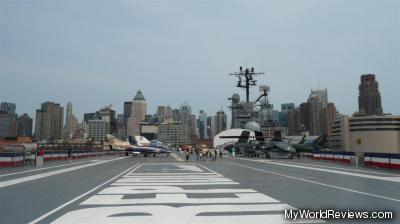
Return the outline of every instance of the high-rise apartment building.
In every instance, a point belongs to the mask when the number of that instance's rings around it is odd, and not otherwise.
[[[158,127],[158,139],[163,142],[174,145],[181,145],[190,144],[189,128],[187,125],[183,125],[178,122],[174,123],[168,123],[160,124]]]
[[[24,114],[18,117],[17,120],[17,136],[21,136],[32,137],[32,131],[33,119],[30,117],[25,113]]]
[[[332,125],[333,125],[336,118],[336,108],[334,104],[335,103],[328,103],[326,107],[321,109],[321,128],[322,134],[331,134]]]
[[[16,137],[17,135],[17,116],[14,114],[1,113],[0,116],[0,138],[5,137]]]
[[[96,111],[95,116],[101,119],[102,120],[106,120],[108,123],[109,121],[109,133],[114,134],[118,133],[117,132],[117,121],[116,112],[113,108],[112,105],[108,105],[110,106],[106,106],[98,111]]]
[[[87,133],[87,137],[93,140],[97,141],[101,141],[106,139],[106,134],[118,134],[117,123],[116,112],[111,105],[102,108],[94,113],[84,113],[84,120],[85,132]]]
[[[41,104],[41,109],[36,110],[35,129],[35,139],[39,141],[44,140],[58,140],[62,139],[63,131],[64,109],[59,104],[52,102],[46,102]]]
[[[87,124],[89,120],[91,120],[95,119],[96,115],[96,113],[84,113],[84,123],[86,123]]]
[[[132,102],[132,106],[131,115],[128,120],[127,130],[127,134],[135,136],[136,135],[140,135],[140,122],[144,121],[146,117],[147,109],[147,104],[141,90],[138,90]]]
[[[301,130],[300,117],[300,109],[298,108],[294,108],[294,109],[287,111],[287,119],[288,135],[292,136],[295,135],[300,135]]]
[[[102,120],[98,119],[100,120],[89,120],[88,123],[88,138],[92,139],[92,140],[100,142],[106,140],[106,134],[110,134],[110,123],[106,120]]]
[[[14,103],[6,102],[2,102],[0,105],[0,137],[16,137],[17,135],[17,115],[15,114],[16,106]]]
[[[305,130],[309,130],[309,122],[310,124],[309,117],[309,104],[306,102],[302,103],[301,103],[299,107],[300,113],[300,126]]]
[[[173,117],[172,109],[169,105],[166,107],[165,116],[165,120],[171,120]]]
[[[163,122],[166,116],[166,107],[164,106],[158,106],[157,109],[156,113],[157,117],[160,122]]]
[[[359,113],[361,115],[382,115],[383,111],[381,101],[381,96],[378,87],[379,86],[374,74],[365,74],[361,76],[361,82],[359,86],[359,95],[358,99]]]
[[[308,99],[308,109],[309,115],[308,113],[309,119],[309,129],[310,135],[320,135],[321,133],[321,113],[323,106],[321,95],[311,93]]]
[[[286,113],[288,132],[289,135],[302,135],[306,130],[311,135],[331,134],[331,127],[335,119],[336,115],[336,109],[334,104],[326,102],[328,94],[326,89],[312,89],[310,94],[306,102],[300,104],[299,107],[288,110]],[[282,109],[286,109],[283,106]]]

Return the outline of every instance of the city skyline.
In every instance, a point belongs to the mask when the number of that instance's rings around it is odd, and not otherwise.
[[[0,55],[0,101],[17,103],[17,114],[27,113],[33,118],[37,106],[46,101],[58,102],[64,107],[70,100],[74,105],[75,113],[81,121],[85,112],[94,111],[103,106],[112,104],[118,113],[122,113],[124,101],[130,101],[139,88],[144,92],[148,101],[149,112],[154,115],[158,105],[170,105],[174,108],[178,107],[185,101],[189,102],[193,111],[205,110],[209,114],[214,114],[223,106],[225,112],[229,114],[227,98],[238,92],[244,99],[244,92],[235,87],[235,80],[227,74],[237,71],[239,66],[254,66],[256,70],[267,74],[259,77],[259,85],[271,85],[270,102],[277,108],[284,103],[299,104],[306,101],[311,88],[328,88],[329,98],[341,113],[352,114],[358,110],[357,104],[359,77],[363,74],[375,74],[380,88],[384,113],[400,114],[399,93],[399,22],[398,3],[386,1],[347,4],[339,2],[330,2],[328,6],[321,3],[305,2],[298,4],[291,2],[275,3],[271,2],[233,3],[222,3],[198,2],[194,4],[151,2],[121,2],[117,3],[61,2],[57,4],[41,2],[15,2],[1,1],[0,30],[2,36]],[[255,99],[258,91],[255,87],[250,96]],[[374,15],[374,20],[369,19],[370,15]]]

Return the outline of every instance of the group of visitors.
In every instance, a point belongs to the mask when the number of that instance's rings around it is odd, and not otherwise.
[[[187,162],[190,158],[190,156],[194,154],[196,157],[196,161],[208,161],[206,160],[212,161],[216,161],[218,156],[221,158],[222,158],[223,154],[223,149],[217,150],[213,148],[209,148],[205,145],[194,145],[192,148],[192,150],[186,149],[185,152],[186,160]]]

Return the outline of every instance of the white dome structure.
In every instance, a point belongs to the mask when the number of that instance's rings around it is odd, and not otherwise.
[[[261,128],[259,124],[257,122],[252,121],[250,122],[249,122],[245,125],[245,129],[255,132],[256,131],[261,132]]]
[[[249,130],[245,129],[235,128],[233,129],[229,129],[221,132],[216,135],[213,139],[213,146],[215,149],[218,145],[219,146],[229,143],[235,143],[239,140],[239,136],[241,136],[242,132],[245,131],[249,131],[250,133],[250,139],[254,139],[255,138],[255,134],[254,131]]]

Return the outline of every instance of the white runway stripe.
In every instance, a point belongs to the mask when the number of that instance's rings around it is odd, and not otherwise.
[[[184,203],[191,204],[207,204],[236,203],[275,203],[280,202],[272,198],[260,193],[235,193],[236,198],[217,198],[219,197],[211,198],[189,198],[184,194],[180,193],[174,194],[163,194],[157,193],[156,198],[130,199],[124,199],[124,194],[116,195],[97,195],[93,196],[81,204],[86,205],[124,205],[147,204],[174,203],[178,203],[180,204]],[[209,194],[209,192],[204,191],[203,193]]]
[[[44,219],[62,209],[71,204],[88,195],[97,190],[103,186],[118,178],[126,173],[139,167],[140,167],[140,164],[136,164],[131,167],[112,178],[101,184],[82,194],[69,201],[54,209],[46,213],[32,221],[27,224],[34,224],[38,223]]]
[[[250,189],[231,189],[227,188],[213,189],[184,189],[180,187],[172,186],[167,186],[143,185],[139,187],[137,186],[127,186],[109,187],[99,192],[98,194],[142,194],[143,192],[150,193],[170,194],[171,193],[180,193],[184,194],[191,193],[208,193],[212,194],[217,193],[256,193],[257,191]]]
[[[139,182],[146,183],[144,182],[154,183],[175,182],[202,182],[206,181],[215,182],[226,182],[231,181],[230,179],[218,177],[211,177],[213,178],[208,178],[194,179],[190,178],[182,179],[183,178],[174,179],[168,178],[170,179],[157,178],[153,179],[155,178],[150,179],[148,178],[124,178],[117,181],[118,182],[129,182],[135,183]]]
[[[254,162],[257,162],[269,164],[283,166],[298,168],[311,170],[338,174],[352,176],[367,178],[371,179],[389,181],[396,182],[400,182],[400,181],[399,177],[393,176],[395,177],[385,177],[373,175],[365,174],[336,170],[314,167],[299,165],[289,164],[285,163],[275,162],[268,160],[261,160],[257,161]],[[241,158],[240,160],[253,161],[255,160],[253,160],[245,159]]]
[[[240,183],[236,182],[228,181],[230,182],[206,182],[208,183],[203,182],[197,183],[179,182],[174,182],[156,183],[151,183],[152,185],[157,186],[187,186],[194,185],[192,186],[205,185],[237,185]],[[110,185],[117,186],[145,186],[150,184],[148,183],[129,183],[121,182],[117,182]]]
[[[394,174],[390,173],[380,172],[368,170],[355,169],[345,168],[333,166],[321,165],[312,164],[308,163],[296,162],[283,161],[285,162],[279,161],[275,161],[278,163],[282,163],[291,164],[308,166],[325,168],[332,169],[340,170],[353,171],[363,173],[377,174],[391,176],[399,177],[399,175]],[[263,160],[255,160],[258,161],[265,161]],[[271,161],[269,160],[264,160],[267,161]],[[365,161],[367,161],[366,159]]]
[[[295,208],[276,199],[252,189],[240,188],[235,189],[228,185],[240,184],[220,175],[193,178],[193,174],[188,174],[160,177],[140,173],[147,164],[143,164],[133,169],[141,176],[133,177],[127,174],[99,192],[80,203],[78,209],[74,208],[56,219],[51,223],[58,224],[100,224],[104,223],[111,224],[163,224],[167,223],[182,224],[252,224],[271,223],[275,224],[298,223],[323,223],[323,220],[300,220],[294,221],[284,218],[284,210]],[[158,164],[159,168],[163,168],[171,164]],[[196,170],[193,166],[186,169]],[[188,187],[179,185],[193,185]],[[214,171],[209,170],[215,175]]]
[[[292,176],[279,173],[261,169],[249,166],[234,163],[230,163],[237,166],[244,167],[262,172],[264,172],[281,176],[286,177],[292,179],[298,180],[310,183],[328,187],[331,188],[347,191],[373,197],[384,199],[391,200],[391,201],[400,202],[400,199],[392,198],[374,194],[372,194],[351,189],[337,186],[327,184],[315,181],[313,181],[301,178],[295,177]]]
[[[22,171],[13,173],[5,174],[0,175],[0,177],[9,176],[25,173],[34,172],[42,170],[45,170],[55,168],[67,166],[70,166],[78,164],[92,162],[97,161],[99,160],[91,160],[87,161],[83,161],[71,163],[66,164],[62,165],[51,166],[47,167],[34,169],[30,170]]]
[[[43,178],[51,176],[68,172],[84,168],[98,165],[106,163],[117,160],[124,159],[124,157],[114,159],[110,160],[100,161],[93,163],[82,165],[72,167],[59,170],[42,173],[25,177],[18,178],[10,180],[0,182],[0,188],[1,188],[18,184]]]
[[[278,212],[287,209],[295,209],[285,204],[255,204],[253,205],[217,205],[195,206],[186,206],[177,208],[169,206],[161,205],[135,206],[100,207],[83,209],[70,212],[53,222],[53,224],[64,224],[68,223],[81,224],[98,224],[103,223],[114,224],[141,224],[145,223],[156,224],[164,223],[185,224],[237,224],[241,223],[252,224],[270,223],[274,224],[289,223],[321,223],[321,220],[300,220],[295,222],[284,219],[282,214],[239,215],[222,215],[210,216],[200,215],[204,213],[239,212]],[[132,216],[119,216],[113,214],[148,214],[150,215]]]

